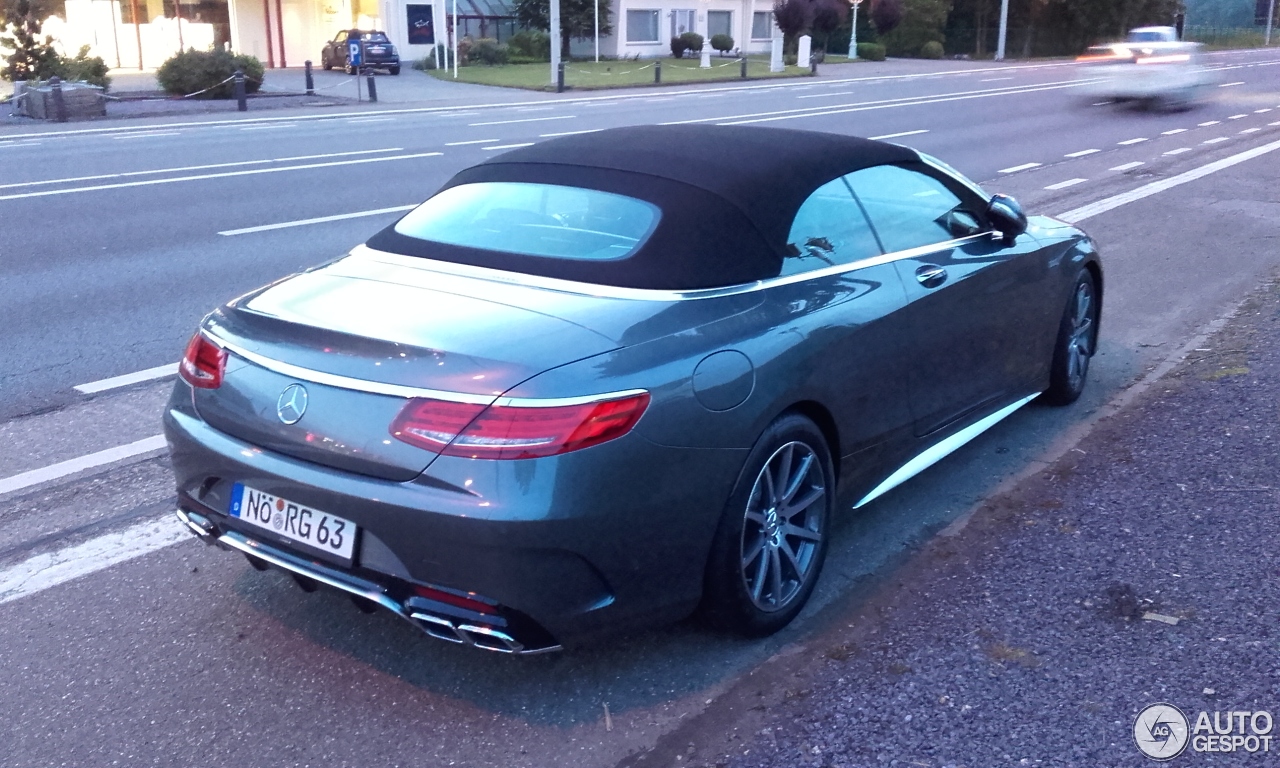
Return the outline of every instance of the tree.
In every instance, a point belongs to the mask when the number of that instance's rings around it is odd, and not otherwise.
[[[879,35],[884,35],[896,28],[902,20],[904,12],[902,0],[872,0],[869,16]]]
[[[826,51],[832,34],[839,29],[848,21],[849,13],[849,4],[843,0],[812,0],[811,20],[810,25],[813,32],[822,37],[821,50]]]
[[[929,42],[944,43],[946,38],[944,31],[951,6],[951,0],[905,0],[903,7],[903,15],[899,24],[887,33],[882,33],[879,41],[886,46],[887,53],[892,56],[918,56],[923,46]]]
[[[571,39],[583,40],[595,38],[595,16],[593,12],[593,1],[599,13],[599,33],[603,37],[612,33],[612,0],[560,0],[561,42],[561,56],[568,60]],[[529,28],[550,32],[550,0],[515,0],[515,11],[518,22]]]
[[[2,75],[9,81],[46,79],[58,73],[60,57],[54,48],[52,37],[46,36],[40,40],[41,23],[37,15],[38,11],[28,0],[19,0],[6,10],[4,35],[0,37],[0,47],[14,51],[6,60]]]
[[[791,50],[795,40],[809,28],[813,9],[810,0],[775,0],[773,7],[773,14],[775,23],[784,36],[784,50]]]

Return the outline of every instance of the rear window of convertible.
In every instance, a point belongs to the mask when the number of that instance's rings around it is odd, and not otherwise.
[[[476,182],[445,189],[402,218],[394,227],[396,233],[419,240],[513,254],[583,261],[610,261],[626,258],[642,246],[655,229],[661,214],[656,205],[630,197],[591,189],[547,184],[516,182]]]

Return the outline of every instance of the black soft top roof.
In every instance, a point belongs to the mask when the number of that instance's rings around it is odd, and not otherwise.
[[[509,152],[456,174],[443,188],[485,181],[518,181],[588,187],[647,200],[662,209],[662,220],[648,241],[630,257],[618,261],[590,262],[490,252],[414,239],[394,231],[394,224],[373,237],[368,244],[377,249],[513,271],[608,285],[682,290],[740,284],[778,275],[786,252],[786,239],[799,206],[819,186],[842,175],[871,166],[919,161],[916,152],[901,146],[835,134],[772,128],[702,125],[625,127],[559,138]]]

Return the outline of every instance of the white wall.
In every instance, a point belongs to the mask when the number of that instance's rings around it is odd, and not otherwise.
[[[770,44],[769,40],[751,40],[750,35],[753,13],[757,11],[771,11],[772,3],[767,0],[618,0],[615,6],[614,43],[618,56],[641,57],[669,56],[672,33],[672,13],[677,10],[695,10],[694,32],[705,35],[707,10],[732,12],[731,32],[736,48],[747,53],[768,52]],[[626,16],[628,10],[655,10],[659,11],[659,40],[655,43],[627,42]],[[602,54],[605,47],[602,40]]]

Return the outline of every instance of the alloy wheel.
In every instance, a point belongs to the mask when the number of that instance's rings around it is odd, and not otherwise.
[[[746,508],[741,543],[741,575],[749,598],[758,609],[771,613],[786,609],[803,589],[818,564],[817,555],[825,532],[822,527],[826,490],[822,465],[815,451],[804,442],[794,441],[779,447],[765,463],[755,480]]]
[[[1073,389],[1081,388],[1087,375],[1090,359],[1093,353],[1094,308],[1093,286],[1088,282],[1081,282],[1076,289],[1071,319],[1071,332],[1068,343],[1067,355],[1069,383]]]

